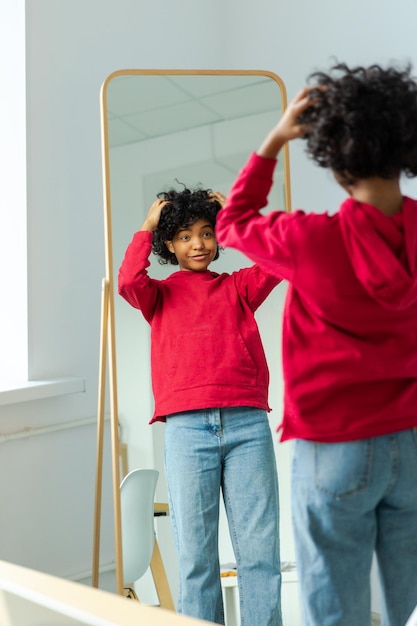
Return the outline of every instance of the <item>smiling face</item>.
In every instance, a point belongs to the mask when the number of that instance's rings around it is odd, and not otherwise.
[[[165,242],[169,251],[175,254],[180,268],[182,270],[202,272],[206,270],[211,262],[215,258],[217,251],[217,243],[212,225],[206,220],[201,219],[186,228],[179,228],[176,233],[173,239]]]

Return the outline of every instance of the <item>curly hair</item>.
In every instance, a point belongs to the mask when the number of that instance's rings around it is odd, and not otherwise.
[[[384,69],[376,64],[366,67],[349,67],[344,63],[337,63],[328,73],[316,72],[309,75],[309,80],[326,89],[314,89],[310,92],[311,104],[299,117],[298,121],[306,126],[306,152],[319,166],[332,169],[342,183],[350,184],[356,180],[374,177],[389,179],[399,176],[402,172],[409,177],[417,176],[417,84],[411,74],[411,64],[402,69],[391,67]]]
[[[166,246],[165,242],[173,239],[179,228],[187,228],[202,218],[211,224],[214,230],[216,222],[217,215],[221,207],[220,203],[215,199],[211,197],[212,190],[198,188],[191,190],[185,187],[181,192],[173,188],[159,193],[158,192],[157,197],[167,201],[168,203],[162,210],[157,229],[153,232],[152,248],[152,252],[160,257],[158,261],[161,264],[167,264],[178,265],[178,261],[174,253],[170,252]],[[219,246],[216,253],[213,261],[219,257]]]

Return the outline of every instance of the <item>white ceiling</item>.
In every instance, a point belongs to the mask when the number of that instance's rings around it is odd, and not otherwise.
[[[279,87],[276,81],[265,75],[129,75],[124,74],[110,79],[107,89],[107,105],[109,136],[109,147],[115,147],[217,122],[244,117],[267,111],[274,111],[278,114],[281,108],[281,96]]]

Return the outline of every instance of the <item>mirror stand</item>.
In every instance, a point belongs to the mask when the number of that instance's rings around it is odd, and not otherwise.
[[[114,295],[112,290],[113,280],[113,266],[112,249],[109,244],[111,228],[110,195],[109,172],[108,127],[106,107],[101,106],[101,127],[103,182],[104,220],[106,277],[102,281],[100,346],[97,433],[96,480],[94,518],[93,552],[92,569],[92,587],[98,587],[99,583],[100,540],[104,434],[104,424],[105,410],[107,365],[109,378],[110,421],[112,470],[113,482],[112,486],[113,492],[115,547],[116,590],[119,595],[123,595],[123,567],[121,521],[120,486],[120,468],[119,427],[117,394]],[[107,98],[107,80],[101,88],[101,102]]]
[[[94,514],[93,557],[92,566],[92,586],[99,588],[100,533],[102,490],[104,436],[105,402],[107,358],[109,356],[109,369],[110,389],[116,390],[115,348],[108,352],[107,345],[112,346],[111,320],[110,309],[110,284],[107,278],[102,279],[101,320],[99,372],[98,409],[97,430],[96,483]],[[111,396],[111,428],[113,491],[116,555],[116,590],[119,595],[125,595],[123,575],[121,519],[120,492],[120,466],[121,446],[118,433],[118,421],[117,398],[114,392]],[[156,537],[150,567],[160,606],[166,609],[176,611]],[[163,503],[155,503],[155,515],[168,515],[168,507]],[[124,474],[127,474],[127,465],[125,456],[124,461]]]
[[[118,429],[117,400],[115,393],[116,388],[115,379],[116,374],[115,361],[115,350],[111,340],[114,336],[110,331],[112,317],[110,311],[109,282],[106,278],[102,280],[102,302],[99,379],[97,434],[96,481],[94,516],[93,557],[92,570],[92,586],[98,588],[99,584],[100,534],[103,462],[104,432],[104,425],[107,357],[108,357],[110,390],[110,418],[112,461],[114,521],[116,565],[116,592],[123,596],[122,555],[121,515],[120,504],[120,472],[119,461],[120,455]]]

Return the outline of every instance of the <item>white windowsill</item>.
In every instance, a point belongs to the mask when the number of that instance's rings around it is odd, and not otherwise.
[[[17,381],[0,381],[0,406],[17,403],[42,399],[75,393],[81,393],[85,392],[85,379],[78,377],[69,377],[47,380]]]

